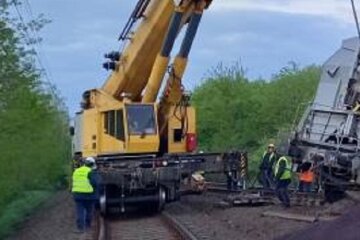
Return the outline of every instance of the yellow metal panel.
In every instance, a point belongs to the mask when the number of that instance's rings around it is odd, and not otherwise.
[[[100,149],[99,153],[104,154],[116,154],[125,153],[125,146],[124,142],[117,139],[107,134],[103,133],[102,135],[101,133]]]
[[[181,142],[174,142],[174,131],[175,129],[179,129],[182,127],[180,122],[178,118],[177,118],[173,115],[171,115],[168,121],[168,152],[171,153],[185,153],[186,151],[186,138],[183,138]],[[186,119],[187,123],[187,129],[186,133],[196,133],[196,118],[195,109],[192,107],[187,107],[187,115]],[[171,107],[171,108],[170,112],[174,112],[174,107]],[[181,113],[177,112],[177,116],[181,115],[179,114]]]
[[[195,134],[197,133],[196,126],[196,111],[194,107],[188,107],[187,109],[188,125],[188,133],[195,133]]]
[[[97,140],[99,136],[97,131],[99,122],[99,115],[97,109],[92,109],[88,110],[83,111],[83,134],[82,138],[83,146],[83,155],[84,157],[91,156],[96,156],[97,154],[98,147]]]
[[[117,100],[105,92],[99,89],[94,89],[90,91],[90,104],[91,108],[97,108],[102,110],[100,111],[104,111],[108,109],[114,109],[119,108],[123,106],[123,102]]]
[[[127,146],[127,152],[130,153],[151,153],[158,152],[159,148],[159,136],[157,135],[147,135],[142,138],[141,136],[130,136],[130,141],[128,141]]]
[[[148,103],[155,102],[163,79],[167,70],[169,62],[169,58],[158,55],[154,65],[154,69],[153,69],[147,85],[146,88],[142,101],[144,103]]]
[[[98,154],[114,154],[125,153],[125,142],[115,138],[115,137],[110,135],[106,133],[105,127],[105,120],[104,113],[100,113],[101,117],[101,124],[97,127],[100,129],[99,140],[99,150]],[[119,124],[125,124],[123,123],[116,123]]]
[[[172,0],[152,0],[152,2],[145,14],[145,18],[138,28],[122,56],[117,70],[113,72],[105,84],[102,89],[110,95],[119,98],[121,93],[124,92],[132,94],[132,98],[134,99],[139,97],[146,84],[151,72],[155,59],[161,48],[164,37],[168,28],[171,16],[175,8],[174,1]]]

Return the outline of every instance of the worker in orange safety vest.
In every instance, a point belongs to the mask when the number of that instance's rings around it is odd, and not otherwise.
[[[308,162],[304,162],[301,166],[300,172],[299,175],[299,192],[311,192],[312,190],[312,185],[314,181],[314,173],[312,163]]]

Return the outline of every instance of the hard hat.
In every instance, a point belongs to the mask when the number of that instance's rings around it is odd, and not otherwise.
[[[85,163],[91,163],[95,164],[95,159],[92,157],[88,157],[85,159]]]
[[[271,143],[268,145],[268,148],[275,148],[275,145]]]
[[[96,168],[96,163],[95,158],[91,157],[87,157],[84,162],[85,164],[85,165]]]

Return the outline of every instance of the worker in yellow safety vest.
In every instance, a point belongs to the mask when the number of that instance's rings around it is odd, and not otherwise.
[[[276,193],[279,199],[285,208],[291,207],[290,206],[290,201],[288,191],[288,187],[291,182],[292,169],[291,171],[292,165],[291,160],[285,157],[285,156],[281,156],[277,161],[275,165],[274,172],[276,183]]]
[[[99,180],[95,171],[96,167],[95,158],[89,157],[84,160],[84,165],[78,168],[73,172],[72,179],[72,191],[76,206],[76,213],[77,217],[76,221],[77,227],[77,233],[83,233],[91,227],[91,223],[95,204],[97,199],[97,191],[99,183]]]

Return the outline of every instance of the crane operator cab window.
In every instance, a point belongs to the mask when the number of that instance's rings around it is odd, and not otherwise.
[[[123,111],[121,110],[112,110],[114,111],[109,111],[104,113],[104,125],[105,133],[119,140],[124,141],[125,141],[124,127],[123,122]]]
[[[154,135],[157,133],[154,106],[152,105],[126,105],[126,106],[128,129],[130,135]]]

